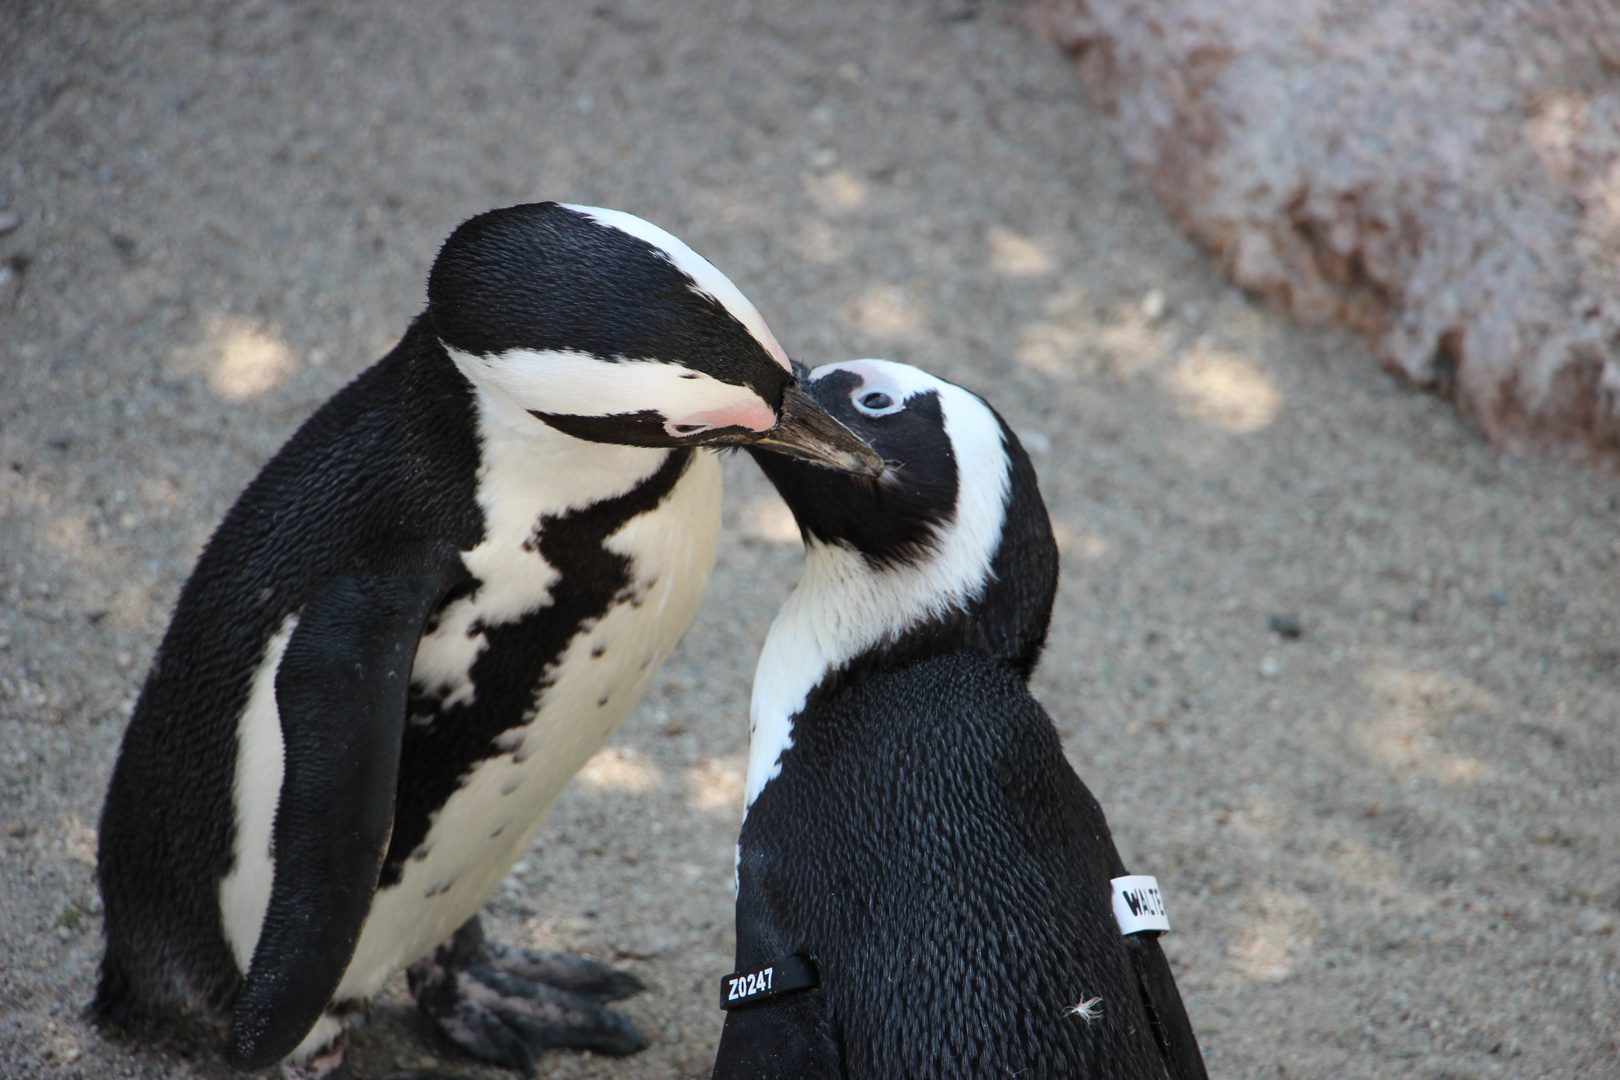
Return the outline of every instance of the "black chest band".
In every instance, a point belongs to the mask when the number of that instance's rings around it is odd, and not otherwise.
[[[721,980],[720,1009],[729,1010],[770,1000],[793,991],[818,987],[819,977],[814,962],[802,956],[788,955],[751,971],[731,973]]]

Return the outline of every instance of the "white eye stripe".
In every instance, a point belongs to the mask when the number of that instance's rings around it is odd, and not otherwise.
[[[704,258],[675,236],[643,219],[622,211],[572,204],[560,204],[565,208],[587,216],[600,224],[634,236],[661,250],[675,266],[693,280],[695,289],[720,303],[761,344],[776,363],[791,373],[791,363],[758,311],[733,282]]]
[[[876,418],[891,415],[904,410],[911,397],[935,388],[938,381],[916,369],[886,361],[860,360],[822,366],[809,373],[807,381],[813,383],[835,371],[842,371],[858,375],[862,383],[849,394],[852,403],[863,416]],[[879,404],[869,399],[886,398],[886,402]]]
[[[802,711],[811,690],[833,671],[882,641],[980,596],[992,577],[992,565],[1000,540],[1012,477],[1000,422],[986,403],[964,389],[904,364],[869,359],[826,364],[811,371],[805,380],[812,384],[836,372],[854,373],[863,379],[851,402],[880,389],[902,404],[919,394],[937,393],[946,436],[957,465],[958,491],[953,520],[938,535],[936,549],[918,562],[876,570],[854,548],[812,540],[807,544],[805,577],[777,614],[759,658],[751,703],[751,734],[744,807],[749,807],[781,769],[783,753],[794,745],[793,718]]]
[[[609,362],[581,352],[514,349],[486,356],[470,354],[441,342],[454,362],[472,382],[510,395],[525,408],[570,415],[599,416],[654,411],[682,426],[702,425],[701,430],[715,425],[715,414],[730,411],[742,416],[757,414],[766,427],[775,420],[766,404],[750,387],[721,382],[706,373],[698,373],[673,362],[649,359],[627,359]]]
[[[860,359],[826,364],[818,367],[808,373],[807,380],[813,383],[839,371],[853,373],[861,377],[863,392],[881,391],[888,394],[896,401],[904,401],[919,394],[931,391],[940,391],[951,385],[917,368],[891,361],[876,359]]]

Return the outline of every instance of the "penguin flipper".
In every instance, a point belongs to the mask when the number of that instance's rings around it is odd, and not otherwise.
[[[427,614],[453,583],[460,563],[451,552],[422,552],[391,572],[348,575],[326,582],[305,605],[276,674],[276,698],[284,742],[284,774],[275,820],[273,886],[258,941],[233,1017],[225,1061],[238,1070],[256,1070],[273,1064],[294,1050],[325,1010],[349,963],[373,897],[392,828],[395,791],[411,669]]]
[[[727,1013],[711,1080],[837,1080],[845,1075],[822,991],[810,990]]]
[[[1200,1050],[1167,960],[1157,939],[1158,933],[1145,932],[1126,936],[1126,942],[1155,1038],[1166,1064],[1170,1080],[1207,1080],[1207,1074]]]

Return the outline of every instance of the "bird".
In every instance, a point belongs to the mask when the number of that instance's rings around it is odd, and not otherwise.
[[[1045,643],[1058,582],[1059,554],[1032,464],[1013,431],[981,397],[909,365],[860,359],[817,367],[800,379],[814,398],[887,460],[879,478],[842,475],[759,454],[753,455],[796,518],[805,546],[805,572],[772,623],[759,657],[752,694],[744,819],[736,849],[736,971],[722,981],[723,1028],[714,1080],[861,1078],[1204,1078],[1203,1061],[1158,938],[1169,925],[1155,877],[1127,874],[1101,807],[1066,759],[1054,724],[1027,686]],[[1118,896],[1154,911],[1118,915]]]
[[[761,314],[719,270],[670,233],[624,211],[548,202],[493,209],[461,223],[440,248],[427,280],[427,303],[394,348],[318,409],[260,471],[223,518],[183,587],[122,741],[100,820],[98,861],[106,946],[90,1017],[101,1022],[189,1009],[229,1022],[225,1062],[247,1071],[281,1062],[288,1076],[327,1076],[343,1066],[346,1025],[392,973],[407,967],[418,1005],[469,1053],[528,1072],[541,1049],[561,1045],[625,1055],[646,1045],[638,1030],[602,1005],[642,988],[634,976],[592,961],[486,942],[476,912],[527,846],[564,785],[627,716],[688,625],[713,569],[720,526],[719,448],[749,445],[847,471],[879,473],[883,462],[807,396]]]

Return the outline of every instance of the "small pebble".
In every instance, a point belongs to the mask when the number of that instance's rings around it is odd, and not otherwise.
[[[14,211],[0,212],[0,235],[5,235],[17,229],[21,223],[20,215]]]
[[[1267,655],[1259,664],[1259,674],[1264,678],[1275,678],[1281,673],[1282,667],[1276,657]]]
[[[625,941],[614,943],[613,950],[621,957],[640,960],[654,960],[669,951],[672,943],[667,939],[660,937],[648,937],[636,936]]]
[[[1052,448],[1051,438],[1045,433],[1034,429],[1026,429],[1017,433],[1019,439],[1027,452],[1033,455],[1044,455],[1050,453]]]
[[[1167,309],[1167,299],[1165,293],[1160,288],[1152,288],[1144,295],[1139,305],[1142,316],[1149,321],[1156,321],[1164,315]]]
[[[706,1055],[693,1055],[681,1058],[675,1064],[683,1076],[691,1078],[708,1077],[713,1070],[715,1062],[715,1055],[711,1053]]]
[[[1268,620],[1268,628],[1286,640],[1297,640],[1302,636],[1303,630],[1299,616],[1291,612],[1279,612],[1271,615]]]
[[[1609,913],[1589,908],[1582,910],[1575,920],[1575,928],[1581,933],[1591,935],[1600,935],[1612,933],[1615,925],[1615,919]]]

